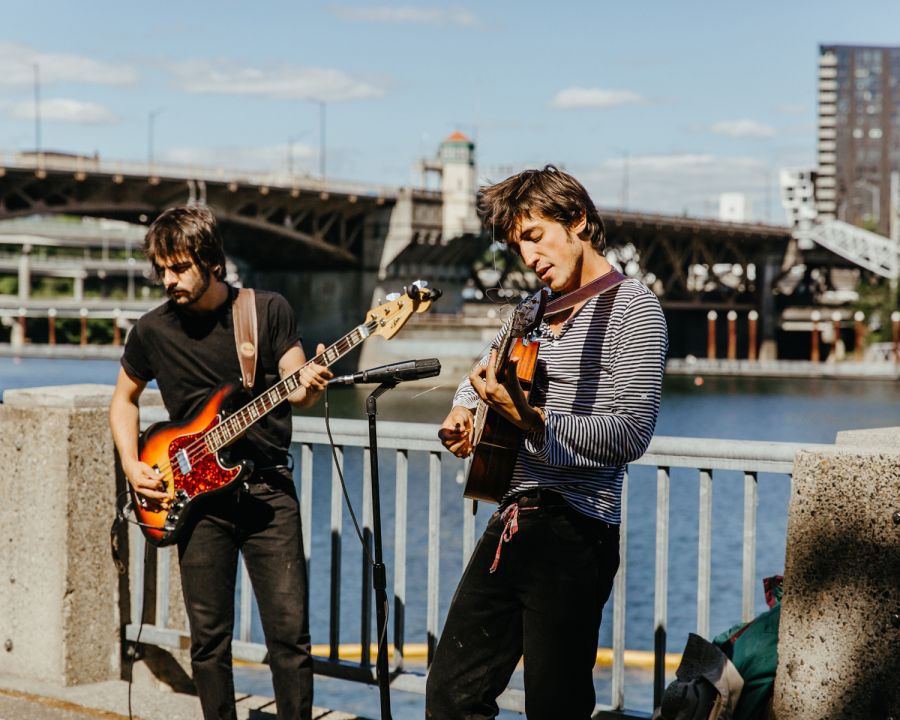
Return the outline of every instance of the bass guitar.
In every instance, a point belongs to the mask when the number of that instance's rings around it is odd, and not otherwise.
[[[174,544],[193,509],[206,497],[229,491],[253,473],[253,461],[242,460],[230,465],[219,453],[245,433],[248,428],[285,400],[301,386],[300,373],[310,363],[329,366],[369,337],[379,335],[390,340],[414,313],[426,311],[440,295],[440,291],[423,287],[425,283],[415,283],[403,293],[369,311],[365,321],[314,358],[230,415],[225,412],[239,393],[237,384],[224,384],[213,391],[203,405],[191,418],[178,422],[155,423],[140,436],[139,459],[161,473],[167,499],[161,502],[150,501],[139,495],[129,486],[136,520],[148,542],[158,547]]]
[[[476,410],[473,432],[474,447],[464,490],[465,497],[498,504],[509,488],[523,431],[480,400]],[[530,336],[543,319],[548,295],[543,291],[539,291],[516,307],[500,339],[496,356],[495,371],[501,383],[505,376],[510,360],[517,359],[516,373],[520,383],[527,397],[536,367],[540,341]]]

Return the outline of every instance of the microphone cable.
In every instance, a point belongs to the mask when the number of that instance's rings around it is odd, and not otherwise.
[[[345,504],[351,517],[355,530],[366,557],[374,573],[376,564],[369,547],[364,538],[351,502],[340,463],[337,458],[336,445],[334,441],[330,425],[330,421],[328,385],[326,385],[323,398],[324,406],[324,415],[326,430],[330,445],[334,466],[337,471]],[[389,622],[389,603],[387,599],[387,593],[385,593],[384,607],[385,617],[384,627],[379,630],[378,647],[386,640],[387,629]]]

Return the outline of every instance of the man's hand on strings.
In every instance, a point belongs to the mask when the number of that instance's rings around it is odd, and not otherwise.
[[[147,464],[139,460],[134,460],[126,465],[123,461],[123,469],[129,482],[137,495],[139,504],[143,507],[166,507],[170,496],[166,491],[163,475]]]
[[[497,358],[497,350],[492,350],[487,364],[477,366],[469,376],[470,383],[483,402],[499,413],[519,428],[526,431],[533,431],[543,426],[544,416],[538,409],[530,405],[518,379],[517,370],[518,359],[514,358],[509,360],[503,383],[498,380],[495,369]]]

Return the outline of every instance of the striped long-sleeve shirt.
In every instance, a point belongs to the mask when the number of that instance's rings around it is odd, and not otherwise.
[[[513,475],[510,494],[537,487],[555,490],[582,513],[616,525],[620,522],[621,490],[625,465],[643,455],[653,434],[659,407],[663,373],[668,344],[665,320],[657,297],[637,280],[629,279],[618,287],[593,298],[563,324],[556,337],[546,323],[539,325],[540,350],[529,403],[543,408],[546,419],[544,430],[524,435]],[[479,400],[467,378],[458,387],[453,404],[475,409]]]

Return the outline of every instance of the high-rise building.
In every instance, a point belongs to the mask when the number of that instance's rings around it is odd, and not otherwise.
[[[838,219],[856,225],[868,225],[884,236],[890,235],[891,195],[890,173],[900,170],[900,47],[879,47],[823,44],[820,48],[819,69],[818,170],[815,181],[818,212],[821,219]]]

